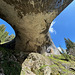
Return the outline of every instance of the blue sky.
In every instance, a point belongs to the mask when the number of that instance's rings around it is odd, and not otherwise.
[[[60,44],[61,46],[61,47],[65,49],[66,48],[65,44],[64,37],[66,38],[70,38],[74,43],[75,41],[75,0],[66,8],[64,8],[66,9],[62,11],[61,14],[58,15],[54,20],[51,25],[51,27],[49,31],[51,35],[51,39],[52,38],[54,43],[56,46],[57,48]]]
[[[9,33],[9,35],[14,34],[15,36],[15,33],[12,27],[6,22],[0,18],[0,25],[4,24],[6,27],[6,31],[10,32]]]
[[[75,0],[70,4],[70,5],[61,12],[62,13],[58,15],[54,20],[51,25],[51,27],[49,31],[51,35],[51,37],[53,41],[56,46],[56,47],[60,47],[58,46],[61,45],[61,47],[65,49],[66,48],[65,44],[64,37],[66,38],[70,38],[74,43],[75,41]],[[4,20],[0,19],[0,26],[2,24],[6,25],[7,29],[6,27],[6,31],[10,32],[9,33],[9,35],[14,34],[15,36],[15,33],[11,26],[6,22]]]

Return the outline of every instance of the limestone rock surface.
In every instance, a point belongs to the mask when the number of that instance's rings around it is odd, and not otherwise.
[[[7,22],[12,26],[16,33],[16,39],[15,37],[14,47],[11,48],[15,48],[17,50],[21,50],[27,52],[39,52],[43,49],[41,48],[47,45],[51,45],[50,40],[50,38],[48,41],[48,37],[47,33],[49,29],[51,23],[61,11],[65,8],[66,8],[67,5],[73,1],[71,0],[0,0],[0,18],[4,19]],[[7,47],[9,47],[8,45]]]
[[[24,61],[22,65],[22,69],[21,73],[26,72],[25,73],[27,74],[25,75],[50,75],[51,71],[51,70],[50,66],[49,68],[50,62],[49,58],[45,57],[40,54],[36,53],[32,53],[30,54],[29,54],[28,58]],[[27,73],[27,71],[30,71],[30,74]],[[32,74],[32,73],[33,73],[34,74]],[[21,74],[21,75],[22,75],[23,74]]]

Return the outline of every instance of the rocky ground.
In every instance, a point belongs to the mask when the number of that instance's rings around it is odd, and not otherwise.
[[[49,55],[51,56],[42,55],[37,53],[33,53],[27,54],[29,53],[20,52],[19,50],[15,52],[16,51],[12,50],[5,49],[1,47],[0,48],[0,75],[75,75],[75,57],[73,56],[64,54],[60,55]]]

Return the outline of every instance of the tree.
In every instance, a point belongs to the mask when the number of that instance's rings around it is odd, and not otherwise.
[[[68,38],[69,39],[64,38],[67,49],[73,48],[74,47],[74,43]]]
[[[0,25],[0,40],[1,38],[1,37],[3,34],[5,30],[5,25]]]
[[[0,25],[0,43],[11,41],[13,38],[14,40],[15,35],[13,35],[13,34],[9,36],[8,34],[10,33],[4,30],[6,29],[5,25]]]
[[[5,42],[7,35],[8,37],[8,32],[6,30],[6,33],[5,31],[1,37],[1,41],[4,42]]]
[[[9,34],[5,41],[12,41],[10,40],[14,39],[15,35],[14,34],[10,35],[9,37]]]

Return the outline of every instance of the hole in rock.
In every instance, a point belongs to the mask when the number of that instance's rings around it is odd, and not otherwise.
[[[69,6],[64,9],[66,10],[64,10],[55,18],[51,24],[49,31],[49,32],[54,43],[57,48],[59,48],[60,45],[65,51],[66,47],[64,38],[68,39],[68,38],[73,42],[75,42],[75,0],[69,5]]]
[[[15,37],[15,33],[14,29],[9,25],[11,24],[9,24],[2,19],[0,17],[0,44],[2,44],[12,41]]]

